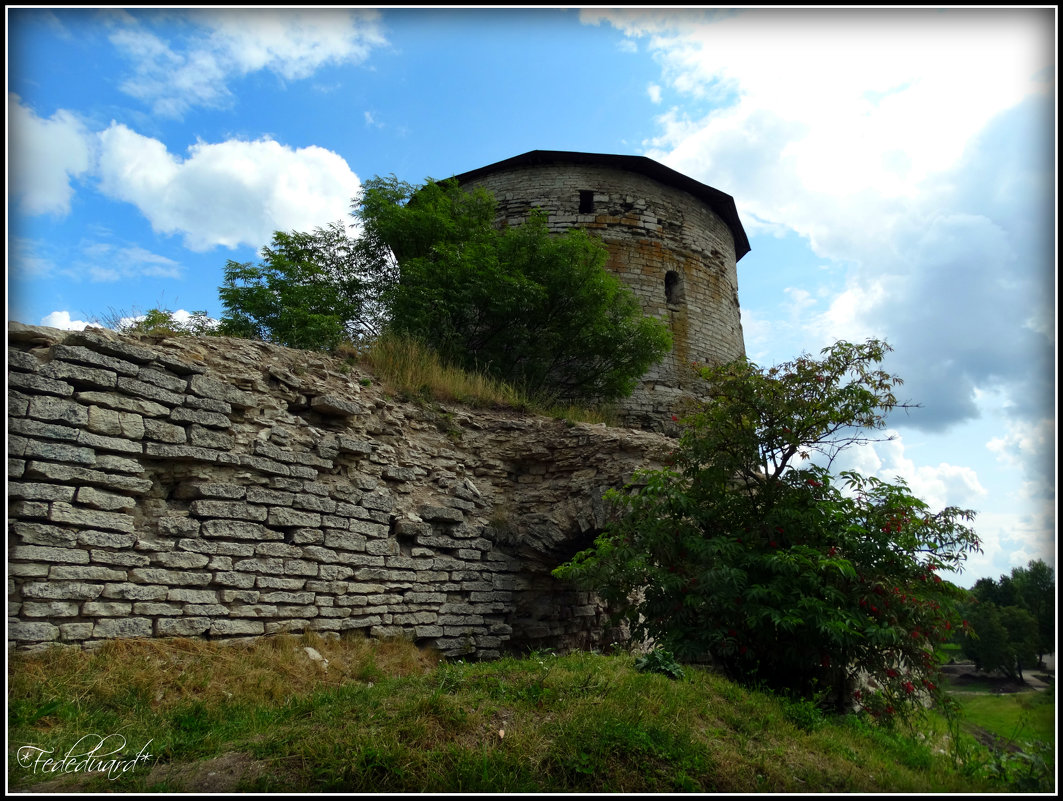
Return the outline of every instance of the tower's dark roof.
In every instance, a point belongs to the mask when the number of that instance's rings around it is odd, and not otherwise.
[[[643,174],[659,182],[687,192],[706,203],[727,225],[731,231],[735,242],[736,260],[741,259],[750,249],[748,239],[740,222],[735,204],[732,196],[697,181],[646,157],[625,155],[600,154],[566,151],[535,150],[454,176],[460,184],[497,171],[515,167],[530,166],[560,162],[564,163],[600,165]]]

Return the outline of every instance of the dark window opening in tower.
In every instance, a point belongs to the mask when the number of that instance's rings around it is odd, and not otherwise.
[[[665,293],[667,305],[675,305],[682,302],[682,280],[680,274],[673,270],[669,270],[665,276]]]
[[[594,190],[580,190],[579,195],[579,214],[590,214],[594,212]]]

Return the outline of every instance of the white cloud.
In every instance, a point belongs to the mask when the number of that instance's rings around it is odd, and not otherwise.
[[[9,241],[8,264],[10,274],[15,275],[20,279],[42,278],[51,275],[55,270],[55,263],[52,257],[43,254],[48,248],[48,243],[28,239],[20,237],[10,237]]]
[[[1037,421],[1021,420],[1007,421],[1005,435],[990,439],[985,445],[1000,463],[1008,468],[1020,470],[1024,480],[1016,501],[1023,507],[1047,508],[1041,515],[1049,530],[1054,530],[1054,502],[1056,489],[1057,465],[1056,423],[1054,418],[1045,418]]]
[[[657,84],[650,84],[647,88],[647,93],[652,103],[659,104],[662,102],[662,92],[661,87]]]
[[[81,243],[80,256],[75,262],[72,271],[78,278],[85,277],[94,282],[111,282],[146,277],[179,279],[185,274],[180,264],[170,258],[153,253],[138,245],[121,246],[100,242]]]
[[[137,27],[120,29],[111,34],[111,42],[134,62],[135,75],[122,82],[120,89],[133,97],[151,104],[155,115],[167,117],[180,117],[192,106],[222,107],[229,102],[231,94],[225,82],[225,70],[214,53],[203,50],[195,50],[186,54],[172,50],[167,42],[150,32]]]
[[[806,326],[816,341],[825,342],[840,339],[851,341],[863,341],[876,335],[873,325],[869,325],[871,311],[881,305],[889,295],[883,279],[860,283],[851,280],[847,287],[832,298],[827,309],[820,314],[809,319]]]
[[[935,511],[951,506],[967,508],[976,506],[988,494],[975,470],[970,467],[941,462],[936,465],[920,464],[907,453],[908,447],[900,433],[892,428],[880,433],[883,439],[845,450],[832,465],[833,471],[851,470],[886,481],[895,482],[901,478],[908,486],[913,495],[923,500]]]
[[[1031,457],[1042,459],[1053,450],[1055,443],[1055,422],[1051,418],[1033,422],[1014,422],[1009,425],[1007,435],[991,439],[985,446],[995,454],[999,461],[1009,466],[1016,467],[1028,462]]]
[[[227,54],[243,73],[269,68],[289,80],[307,78],[324,64],[357,63],[365,60],[372,49],[387,43],[377,24],[379,14],[370,10],[347,11],[338,9],[309,11],[260,9],[251,12],[236,10],[204,11],[201,22],[212,29],[211,40],[216,50]]]
[[[93,324],[85,321],[71,319],[69,311],[53,311],[40,320],[39,325],[57,328],[64,330],[74,330],[79,331]]]
[[[1034,508],[1031,513],[994,513],[980,514],[976,522],[984,553],[970,557],[968,575],[973,577],[968,583],[980,576],[994,577],[1009,573],[1012,567],[1025,566],[1033,559],[1043,559],[1051,566],[1055,565],[1054,511],[1051,504],[1047,503]]]
[[[783,291],[789,298],[791,314],[798,317],[806,314],[817,302],[815,298],[805,289],[790,287],[786,287]]]
[[[347,216],[351,197],[360,189],[360,181],[340,155],[316,146],[294,149],[269,139],[253,141],[231,140],[214,144],[200,142],[190,147],[184,161],[169,152],[163,143],[137,133],[122,125],[114,123],[100,134],[100,188],[106,195],[135,204],[157,232],[183,235],[185,247],[200,252],[221,245],[231,248],[241,245],[259,247],[269,242],[275,230],[308,230]]]
[[[133,74],[122,82],[122,90],[150,104],[157,115],[179,117],[194,106],[218,107],[227,105],[233,96],[227,84],[234,78],[267,69],[285,81],[308,78],[324,66],[364,62],[373,48],[386,44],[375,11],[331,9],[261,9],[199,10],[183,13],[179,19],[170,13],[140,14],[119,13],[112,17],[111,42],[132,62]]]
[[[93,157],[91,136],[82,123],[69,111],[59,110],[48,119],[41,118],[31,109],[22,104],[18,95],[9,94],[8,103],[9,147],[9,191],[24,212],[34,215],[49,213],[62,216],[70,212],[73,189],[71,182],[89,171],[92,167]]]

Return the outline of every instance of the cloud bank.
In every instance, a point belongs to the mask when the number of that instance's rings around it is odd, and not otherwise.
[[[811,298],[800,285],[788,293],[802,322],[804,348],[814,351],[838,338],[886,337],[897,350],[890,367],[905,376],[910,394],[926,407],[904,424],[939,431],[979,416],[976,392],[1003,385],[1011,398],[1010,414],[1036,418],[1051,412],[1052,228],[1052,144],[1051,67],[1053,56],[1052,11],[835,11],[650,12],[632,11],[583,12],[585,22],[610,23],[651,51],[661,66],[661,82],[683,100],[658,117],[659,135],[646,143],[646,155],[734,195],[750,230],[791,230],[806,238],[816,254],[847,266],[846,285],[832,298]],[[756,335],[769,339],[770,327],[761,313]]]

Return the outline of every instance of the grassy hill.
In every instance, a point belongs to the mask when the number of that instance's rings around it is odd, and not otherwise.
[[[1051,781],[1052,765],[1031,769],[1025,756],[994,756],[970,734],[949,730],[943,718],[932,714],[913,728],[881,729],[857,717],[826,718],[811,705],[743,688],[706,669],[687,667],[681,680],[636,671],[630,654],[538,654],[483,663],[449,662],[404,642],[281,637],[250,644],[221,645],[197,641],[117,641],[90,653],[66,648],[9,658],[9,788],[16,791],[209,792],[782,792],[1002,792]],[[1038,694],[1051,711],[1051,690]]]

